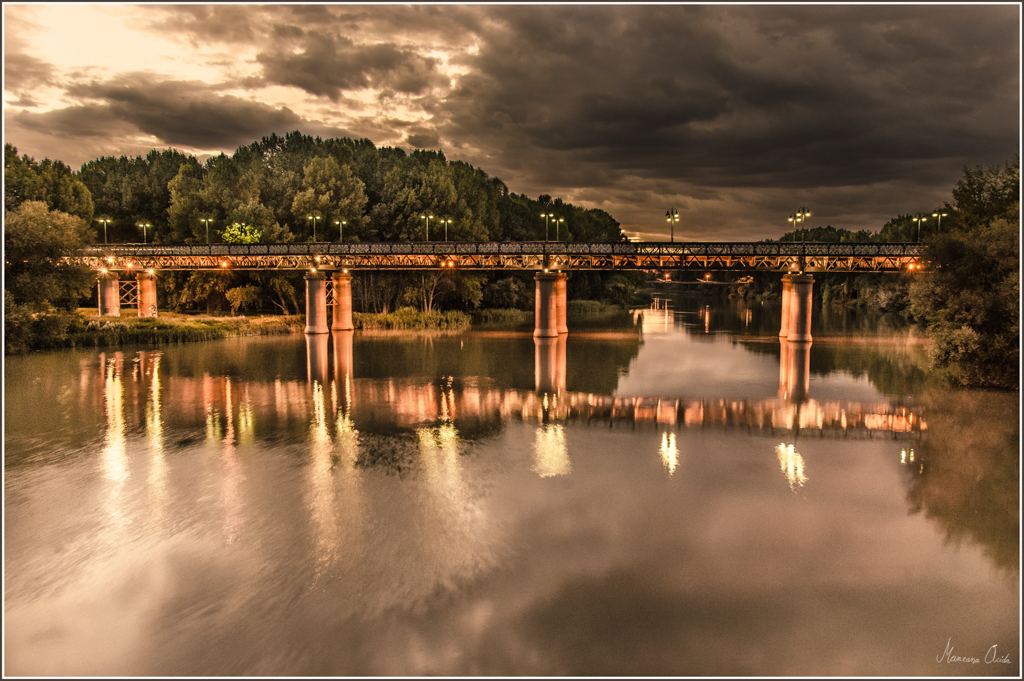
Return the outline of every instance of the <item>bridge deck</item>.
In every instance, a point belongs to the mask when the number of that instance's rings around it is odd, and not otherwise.
[[[563,270],[609,270],[806,271],[894,272],[919,267],[919,243],[722,242],[680,242],[598,243],[572,242],[425,242],[325,243],[227,244],[169,246],[129,244],[88,249],[83,257],[74,259],[98,270],[212,270],[224,268],[249,270],[364,269],[407,269],[536,270],[547,268]]]

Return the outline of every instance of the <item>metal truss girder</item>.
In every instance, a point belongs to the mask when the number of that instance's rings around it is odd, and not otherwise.
[[[571,270],[622,270],[789,271],[882,272],[903,270],[910,264],[919,265],[918,244],[749,243],[620,243],[614,244],[526,242],[522,243],[430,242],[404,243],[335,244],[331,243],[177,246],[153,246],[133,245],[89,249],[84,257],[65,259],[97,270],[105,268],[117,271],[160,270],[215,270],[219,269],[256,270],[355,269],[394,270],[459,268],[473,270],[539,270],[543,268]]]
[[[135,280],[126,280],[124,281],[119,281],[119,301],[121,306],[138,306],[138,282]]]

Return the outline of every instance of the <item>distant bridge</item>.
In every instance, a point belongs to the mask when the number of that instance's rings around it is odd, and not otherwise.
[[[341,270],[350,269],[383,270],[461,269],[476,270],[670,270],[768,272],[894,272],[918,269],[921,265],[918,243],[720,242],[640,242],[616,243],[558,242],[404,242],[350,243],[309,242],[282,244],[218,244],[173,246],[130,244],[88,248],[84,256],[74,259],[98,271],[195,270]]]

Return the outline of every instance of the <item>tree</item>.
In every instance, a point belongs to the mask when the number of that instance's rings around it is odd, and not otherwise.
[[[226,243],[252,244],[260,242],[261,232],[262,231],[252,225],[235,222],[224,229],[220,233],[222,240]]]
[[[79,217],[88,225],[92,222],[94,209],[91,194],[86,187],[63,162],[46,159],[38,163],[26,155],[19,157],[16,148],[5,142],[5,212],[16,210],[24,201],[42,201],[48,209]]]
[[[355,229],[361,220],[367,201],[363,186],[363,182],[354,176],[348,165],[341,165],[332,157],[318,157],[311,160],[303,169],[303,190],[295,195],[292,205],[292,213],[300,224],[304,224],[308,216],[313,215],[324,219],[325,229],[336,220],[345,221]]]
[[[95,281],[93,274],[86,266],[65,263],[62,258],[80,255],[83,248],[92,241],[91,229],[84,219],[60,211],[50,210],[42,201],[25,201],[14,211],[6,212],[4,229],[5,267],[5,290],[11,292],[13,302],[29,305],[35,309],[44,309],[49,305],[68,310],[76,308],[81,298],[88,296]]]
[[[958,381],[966,385],[1012,388],[1019,384],[1019,250],[1020,240],[1019,223],[998,218],[988,225],[965,232],[961,230],[941,235],[926,243],[924,253],[930,271],[915,280],[910,288],[911,312],[926,323],[933,342],[929,355],[936,366],[954,366]]]

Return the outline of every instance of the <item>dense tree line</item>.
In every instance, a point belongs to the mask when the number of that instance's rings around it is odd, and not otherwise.
[[[542,214],[556,214],[561,220],[550,225],[550,239],[589,241],[625,241],[618,223],[604,211],[577,207],[546,195],[533,199],[509,191],[503,182],[464,162],[448,161],[442,152],[378,147],[368,140],[314,138],[296,131],[281,137],[275,134],[204,162],[175,150],[154,150],[143,156],[102,157],[85,163],[77,173],[60,162],[19,157],[15,146],[5,144],[5,211],[18,211],[24,202],[41,201],[47,210],[80,218],[66,242],[71,248],[88,243],[138,243],[144,238],[139,224],[146,224],[145,239],[160,244],[321,241],[339,242],[444,240],[499,241],[544,240],[547,236]],[[355,287],[357,310],[385,312],[408,305],[427,310],[443,307],[504,306],[531,309],[533,283],[528,273],[358,273]],[[167,272],[157,279],[162,308],[214,311],[276,310],[284,313],[301,312],[301,273],[211,272]],[[643,277],[597,273],[581,275],[570,285],[575,296],[626,301]],[[14,290],[15,302],[30,303]],[[70,297],[63,296],[58,304],[67,308]]]

